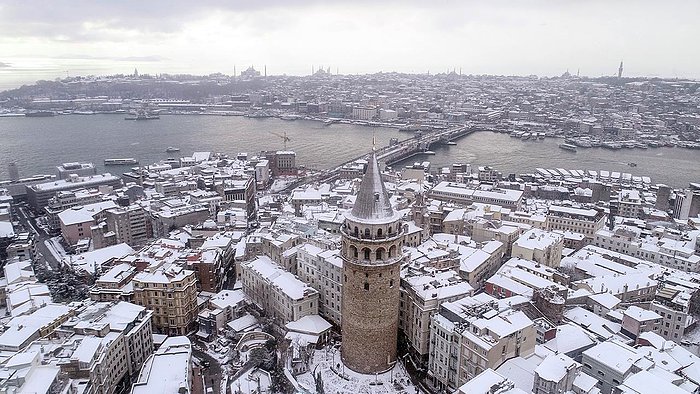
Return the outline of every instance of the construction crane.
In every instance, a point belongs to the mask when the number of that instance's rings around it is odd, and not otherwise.
[[[286,152],[287,148],[287,142],[292,140],[287,136],[287,134],[285,130],[283,134],[282,134],[271,131],[268,131],[269,133],[274,135],[280,138],[282,138],[284,145],[284,149]]]

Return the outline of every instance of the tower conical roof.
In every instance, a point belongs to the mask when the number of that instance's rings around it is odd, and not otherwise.
[[[350,215],[354,220],[362,222],[386,222],[395,220],[397,216],[392,207],[384,184],[381,178],[381,175],[375,152],[372,152],[367,168],[360,185],[356,200]]]

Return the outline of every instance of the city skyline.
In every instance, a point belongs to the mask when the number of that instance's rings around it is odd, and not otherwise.
[[[2,4],[0,51],[0,90],[8,89],[39,80],[76,75],[129,73],[135,68],[144,73],[232,74],[235,65],[240,71],[252,64],[261,71],[265,64],[269,75],[307,75],[313,66],[324,66],[344,74],[361,74],[392,71],[421,74],[460,70],[466,74],[555,76],[567,71],[588,76],[615,75],[621,59],[625,64],[624,76],[697,78],[700,55],[683,43],[700,32],[693,19],[700,9],[700,5],[687,1],[674,1],[672,5],[651,2],[550,2],[537,1],[485,4],[478,2],[447,2],[438,7],[417,2],[336,2],[329,4],[313,1],[252,3],[197,2],[100,4],[89,2],[55,2],[48,6],[27,6],[26,2],[9,2]]]

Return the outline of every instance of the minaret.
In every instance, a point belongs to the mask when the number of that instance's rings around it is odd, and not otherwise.
[[[619,66],[618,73],[618,78],[621,78],[622,77],[623,69],[623,62],[621,61]]]
[[[386,371],[392,367],[397,355],[400,268],[403,258],[401,246],[404,233],[399,214],[393,210],[381,176],[375,152],[373,151],[364,174],[354,206],[341,229],[342,235],[343,280],[342,295],[342,342],[341,355],[344,364],[356,372],[370,374]]]

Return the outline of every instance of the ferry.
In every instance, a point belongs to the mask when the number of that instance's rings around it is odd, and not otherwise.
[[[106,159],[104,160],[104,164],[105,166],[114,165],[135,165],[140,163],[134,158],[116,158],[114,159]]]
[[[559,145],[560,148],[566,150],[574,152],[577,152],[577,147],[574,145],[566,143],[563,143]]]
[[[168,153],[175,152],[179,152],[180,150],[180,148],[170,146],[164,151]]]
[[[129,116],[125,117],[125,120],[134,120],[138,121],[143,120],[149,120],[160,119],[159,115],[154,114],[150,114],[143,112],[141,112],[134,116]]]

